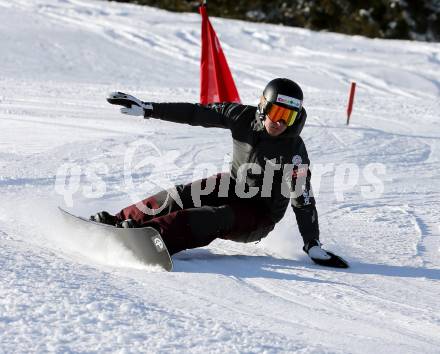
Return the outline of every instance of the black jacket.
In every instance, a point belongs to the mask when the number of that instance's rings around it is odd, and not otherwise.
[[[253,198],[262,198],[274,223],[280,221],[284,215],[290,200],[292,206],[295,213],[300,232],[305,242],[319,238],[319,231],[317,213],[310,183],[311,175],[309,168],[310,163],[304,142],[298,134],[298,127],[290,127],[278,137],[272,137],[266,132],[261,116],[256,107],[231,103],[225,103],[202,106],[198,104],[182,103],[153,103],[153,110],[152,117],[172,122],[189,124],[195,126],[225,128],[231,130],[233,141],[233,158],[230,174],[236,183],[245,182],[245,191],[249,191],[253,187],[260,190]],[[303,126],[307,116],[304,107],[297,119]],[[253,164],[260,168],[249,170],[246,164]],[[269,191],[267,181],[272,181]],[[273,170],[273,180],[270,173],[268,169]]]

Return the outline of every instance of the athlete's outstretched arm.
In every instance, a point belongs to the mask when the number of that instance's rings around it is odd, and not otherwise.
[[[318,215],[311,185],[311,179],[310,162],[305,145],[301,138],[300,138],[298,152],[302,162],[294,167],[292,177],[292,184],[291,205],[295,214],[300,233],[305,243],[306,244],[312,240],[319,240],[319,230]]]
[[[123,106],[120,113],[136,116],[142,116],[145,118],[155,118],[168,121],[206,127],[214,127],[230,129],[234,123],[247,108],[247,106],[243,106],[235,103],[224,103],[212,104],[204,106],[198,104],[188,103],[162,103],[144,102],[131,95],[120,92],[114,92],[109,94],[107,101],[112,104]]]

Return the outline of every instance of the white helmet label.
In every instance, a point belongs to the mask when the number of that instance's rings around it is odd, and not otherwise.
[[[279,94],[278,95],[276,101],[276,102],[284,104],[294,108],[300,109],[302,104],[302,101],[295,98]]]

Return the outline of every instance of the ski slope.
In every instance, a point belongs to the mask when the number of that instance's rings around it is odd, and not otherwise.
[[[264,84],[276,77],[288,77],[302,84],[309,117],[303,135],[312,162],[313,180],[320,218],[321,240],[327,248],[345,257],[353,266],[346,270],[332,270],[313,265],[304,252],[291,209],[268,237],[257,245],[216,241],[206,248],[182,252],[174,257],[174,273],[140,264],[128,250],[100,235],[87,235],[62,223],[56,208],[59,204],[85,217],[98,210],[116,211],[170,183],[183,183],[227,168],[232,141],[228,132],[123,116],[104,100],[108,91],[126,91],[148,101],[199,101],[200,18],[198,14],[175,14],[151,8],[93,0],[0,0],[0,353],[57,352],[326,353],[439,353],[440,341],[440,45],[431,43],[377,40],[277,26],[213,18],[213,24],[220,39],[244,104],[256,104]],[[351,126],[345,126],[345,108],[349,85],[353,79],[358,86]],[[373,166],[379,166],[374,184],[367,172]],[[126,161],[132,166],[133,175],[127,184]]]

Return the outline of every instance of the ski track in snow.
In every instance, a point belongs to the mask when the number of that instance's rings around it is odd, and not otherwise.
[[[347,270],[332,270],[313,265],[301,251],[301,242],[291,209],[270,235],[257,245],[216,241],[207,248],[183,252],[174,257],[175,271],[170,273],[140,264],[123,246],[67,228],[58,218],[56,207],[66,202],[54,187],[63,165],[76,165],[80,186],[72,195],[73,211],[86,216],[98,210],[118,211],[123,206],[158,190],[168,180],[172,183],[185,183],[202,176],[193,166],[210,163],[211,174],[226,169],[230,143],[228,132],[122,116],[104,100],[107,91],[127,91],[149,101],[198,101],[200,18],[198,14],[177,14],[146,7],[100,1],[70,0],[0,0],[0,39],[2,43],[0,89],[0,347],[3,352],[232,352],[367,353],[388,351],[394,353],[437,353],[440,346],[440,209],[439,174],[440,45],[431,43],[373,40],[330,33],[316,33],[301,29],[212,18],[244,103],[255,105],[264,83],[277,76],[292,77],[303,85],[309,118],[303,134],[313,165],[333,164],[329,171],[313,180],[320,216],[321,238],[326,247],[346,257],[353,266]],[[384,193],[369,199],[361,193],[371,187],[362,172],[366,165],[379,162],[385,164]],[[357,164],[361,173],[360,183],[345,192],[336,179],[336,168],[345,163]],[[345,107],[350,80],[358,82],[351,127],[345,126]],[[142,146],[133,153],[133,186],[125,183],[124,160],[136,144]],[[105,183],[106,190],[93,196],[91,167]],[[168,168],[156,168],[159,160]]]

